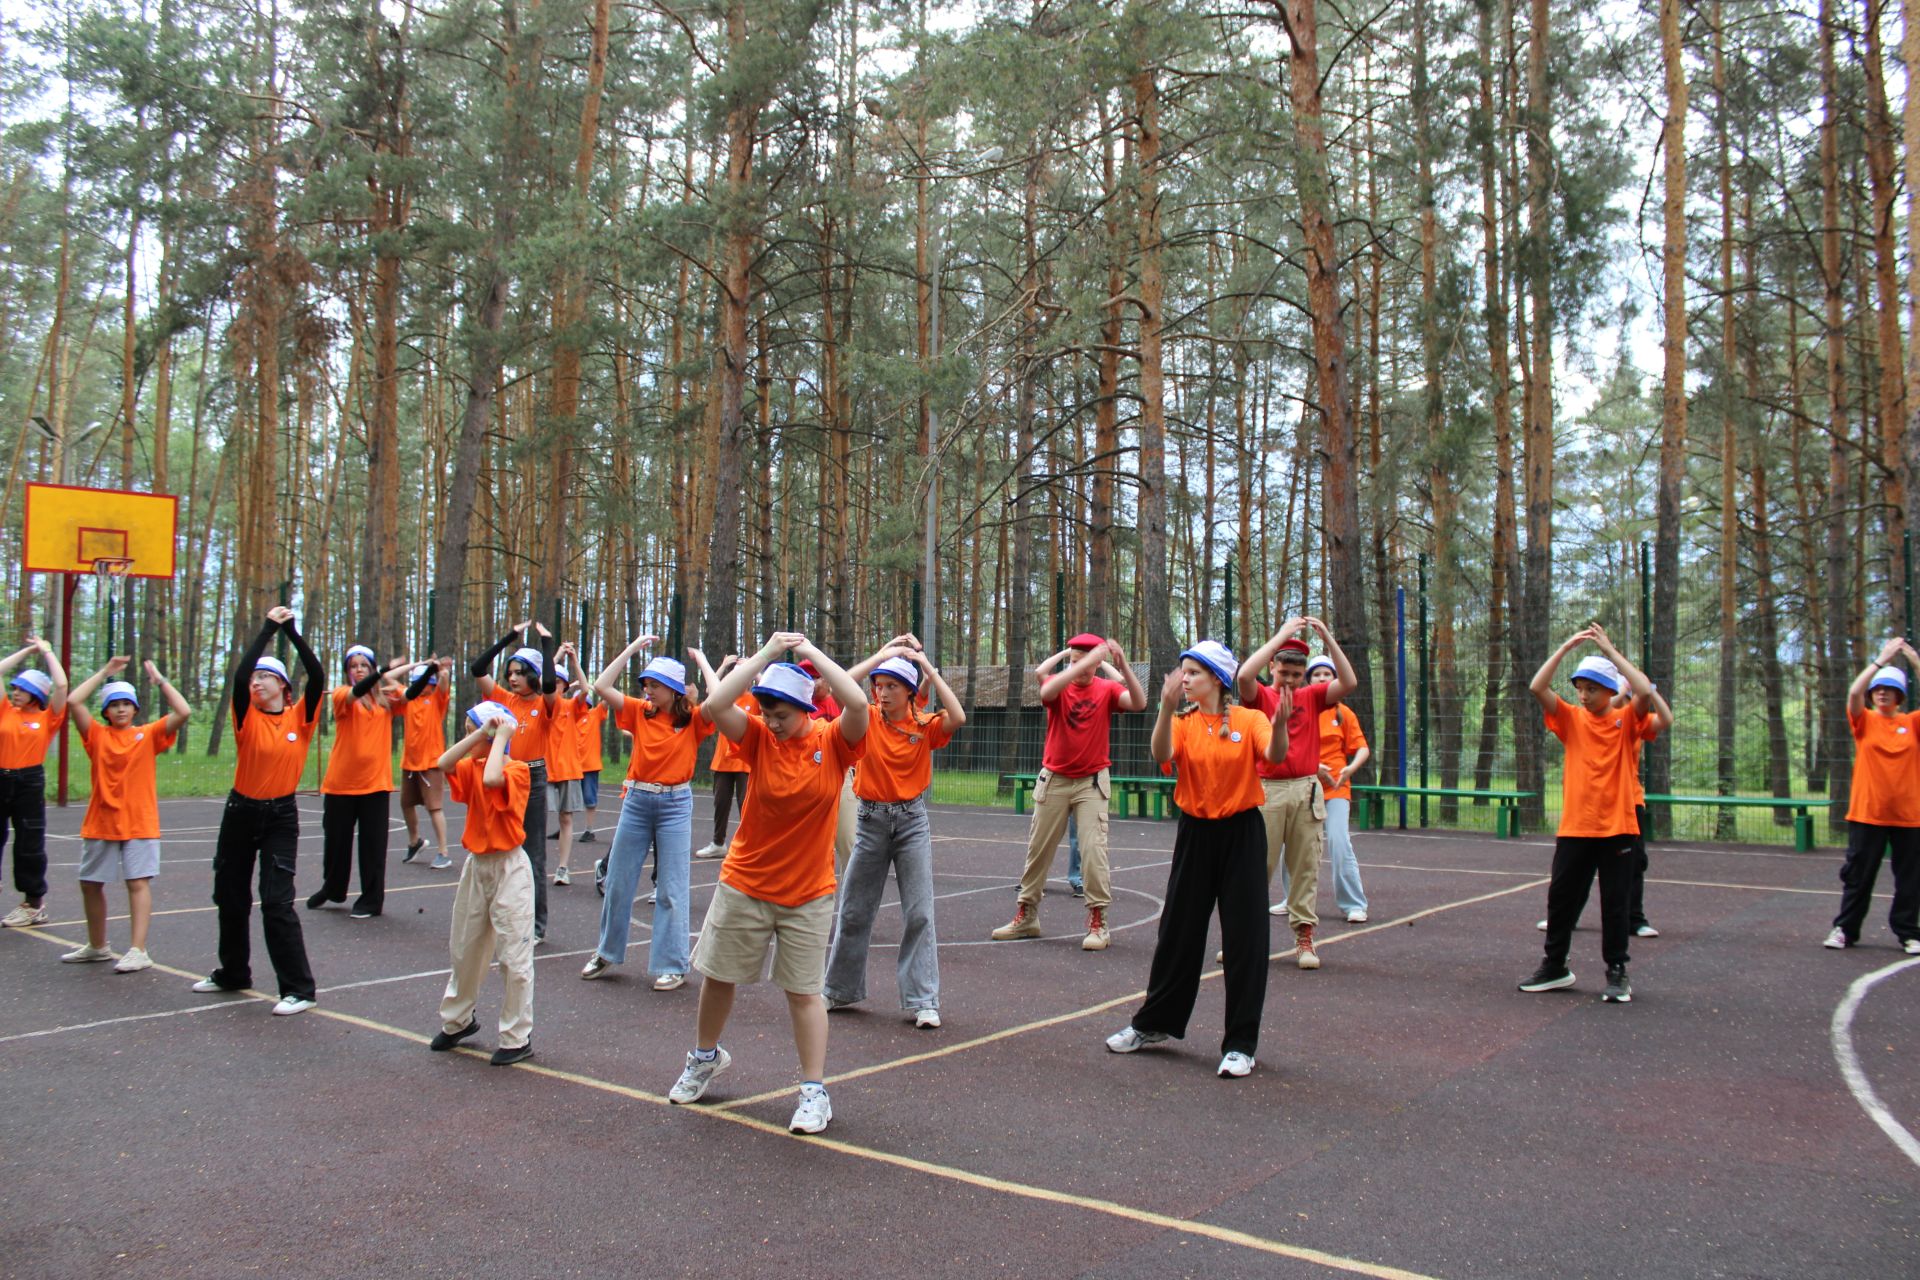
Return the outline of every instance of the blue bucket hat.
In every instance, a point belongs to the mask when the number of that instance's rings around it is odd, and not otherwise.
[[[656,657],[649,662],[641,673],[640,679],[654,681],[681,695],[686,694],[686,667],[682,662],[668,657]]]
[[[870,674],[874,676],[885,675],[902,683],[912,692],[917,693],[921,679],[921,674],[917,664],[902,656],[895,656],[877,664]]]
[[[1603,686],[1616,694],[1622,690],[1623,680],[1617,666],[1605,657],[1591,655],[1582,659],[1572,676],[1572,680],[1586,679]]]
[[[438,680],[438,671],[437,664],[417,664],[409,670],[409,681],[418,681],[424,674],[428,679],[428,684],[437,686]]]
[[[1905,702],[1909,692],[1907,676],[1903,670],[1888,667],[1881,669],[1868,686],[1869,694],[1874,689],[1884,687],[1895,689]]]
[[[544,675],[544,659],[540,650],[532,647],[522,647],[515,650],[509,661],[517,661],[526,665],[537,675]]]
[[[759,681],[752,688],[753,694],[773,698],[793,704],[810,713],[817,709],[811,699],[814,679],[795,664],[782,662],[772,664],[763,670]]]
[[[1225,689],[1231,690],[1234,686],[1238,664],[1232,652],[1222,643],[1212,640],[1203,640],[1179,654],[1182,659],[1190,658],[1196,661],[1219,681]]]
[[[512,728],[517,729],[518,721],[509,708],[500,703],[488,700],[481,702],[470,708],[466,714],[467,721],[475,728],[481,728],[493,721],[504,721]]]
[[[22,670],[11,679],[11,686],[25,691],[34,697],[44,706],[49,702],[52,682],[50,676],[38,670]]]
[[[256,671],[265,671],[275,676],[290,690],[291,683],[288,671],[283,662],[273,656],[261,656],[256,663]]]
[[[100,705],[103,712],[117,702],[130,702],[137,710],[140,704],[134,684],[124,681],[112,681],[103,686]]]

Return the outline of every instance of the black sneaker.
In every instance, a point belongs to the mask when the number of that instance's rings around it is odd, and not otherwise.
[[[408,844],[401,860],[402,864],[412,862],[417,855],[425,848],[426,842],[425,838],[421,837]]]
[[[1576,977],[1565,964],[1544,961],[1530,977],[1518,985],[1521,992],[1535,993],[1571,987]]]
[[[1632,989],[1625,964],[1608,965],[1606,984],[1601,998],[1603,1002],[1630,1003],[1632,999]]]
[[[477,1021],[470,1021],[466,1027],[458,1031],[450,1033],[443,1030],[435,1035],[429,1043],[430,1050],[437,1052],[447,1052],[459,1043],[477,1033]]]
[[[559,838],[559,832],[555,831],[546,838],[550,841],[557,841]]]
[[[596,842],[595,830],[590,829],[580,836],[581,843]]]
[[[306,907],[310,910],[319,910],[329,901],[323,889],[311,895],[306,900]]]
[[[527,1059],[534,1055],[530,1042],[516,1047],[497,1047],[488,1062],[494,1066],[507,1066]]]

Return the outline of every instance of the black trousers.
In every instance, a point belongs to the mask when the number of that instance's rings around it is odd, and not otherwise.
[[[1850,821],[1848,853],[1840,871],[1843,892],[1840,908],[1832,923],[1843,931],[1849,943],[1857,941],[1871,906],[1871,897],[1883,856],[1889,857],[1893,865],[1894,889],[1889,919],[1890,930],[1902,941],[1920,937],[1920,827],[1885,826]]]
[[[329,794],[322,796],[323,878],[321,887],[309,900],[344,902],[352,870],[357,835],[360,893],[352,907],[378,915],[383,910],[385,873],[390,824],[390,793],[384,791],[358,794]]]
[[[1192,1012],[1205,959],[1209,922],[1217,907],[1221,926],[1225,976],[1225,1026],[1221,1051],[1255,1054],[1266,991],[1270,940],[1266,870],[1266,835],[1260,809],[1254,808],[1220,819],[1202,819],[1183,812],[1178,820],[1167,889],[1145,1000],[1131,1020],[1134,1028],[1183,1038]]]
[[[1632,836],[1624,833],[1610,838],[1561,837],[1556,840],[1548,898],[1548,924],[1544,955],[1548,962],[1566,964],[1573,932],[1597,877],[1600,888],[1603,957],[1609,966],[1629,962],[1628,940],[1630,935],[1628,902],[1635,859]]]
[[[28,900],[38,902],[48,893],[47,876],[48,861],[45,846],[45,766],[37,765],[25,768],[0,770],[0,847],[4,847],[10,825],[14,841],[13,866],[15,888]]]
[[[213,864],[213,900],[219,911],[218,967],[210,977],[221,987],[238,990],[252,986],[250,962],[250,918],[254,864],[258,857],[258,885],[265,942],[283,997],[314,998],[316,990],[294,904],[295,868],[299,836],[299,816],[293,795],[262,801],[230,793],[222,817]]]
[[[737,805],[743,810],[750,773],[743,771],[733,772],[719,771],[713,773],[713,845],[726,846],[730,820]]]
[[[535,938],[545,938],[548,913],[546,863],[547,773],[544,760],[528,762],[531,774],[531,786],[525,813],[523,817],[525,835],[523,847],[531,863],[535,895]]]
[[[1633,862],[1629,898],[1629,929],[1636,929],[1649,923],[1644,910],[1645,877],[1650,864],[1647,846],[1647,835],[1649,831],[1649,816],[1645,805],[1637,805],[1635,811],[1640,833],[1633,841]]]

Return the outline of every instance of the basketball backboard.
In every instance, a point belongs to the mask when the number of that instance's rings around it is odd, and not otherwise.
[[[97,562],[130,559],[129,577],[171,578],[175,575],[177,497],[112,489],[34,483],[26,485],[23,536],[23,568],[30,572],[94,574]]]

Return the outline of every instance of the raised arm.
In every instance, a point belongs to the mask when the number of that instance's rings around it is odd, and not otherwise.
[[[1529,682],[1529,689],[1544,713],[1551,714],[1556,710],[1560,700],[1552,688],[1552,682],[1561,662],[1570,651],[1593,638],[1590,629],[1583,629],[1567,639],[1549,655]]]
[[[351,686],[350,695],[356,699],[369,695],[385,677],[395,671],[415,665],[416,660],[412,658],[399,658],[390,662],[383,668],[376,667],[364,678]]]
[[[1155,722],[1150,737],[1150,752],[1156,764],[1165,764],[1172,759],[1172,722],[1182,697],[1181,672],[1176,668],[1169,671],[1164,679]]]
[[[1335,678],[1330,684],[1325,698],[1327,707],[1337,705],[1358,688],[1359,683],[1355,670],[1331,631],[1324,622],[1316,617],[1308,617],[1307,622],[1318,635],[1335,667]]]
[[[289,609],[288,616],[281,626],[297,654],[305,672],[305,682],[302,695],[305,704],[306,716],[310,720],[315,716],[326,690],[325,669],[300,632]]]
[[[1057,700],[1066,687],[1083,675],[1092,675],[1106,658],[1106,650],[1102,648],[1090,650],[1063,670],[1051,675],[1042,677],[1039,692],[1041,703],[1050,703]],[[1036,667],[1036,676],[1041,676],[1041,669]],[[1056,660],[1050,657],[1049,662]]]
[[[508,755],[513,730],[506,720],[496,719],[489,722],[488,727],[492,740],[482,776],[483,786],[492,789],[502,789],[505,785],[505,762]]]
[[[608,707],[610,714],[618,716],[624,706],[626,695],[619,689],[619,682],[632,657],[641,650],[659,643],[659,638],[651,635],[644,635],[633,640],[610,660],[593,682],[593,690]]]
[[[47,708],[50,714],[57,715],[66,709],[69,693],[69,678],[52,647],[44,638],[33,636],[28,639],[39,652],[51,679]]]
[[[1278,697],[1271,719],[1271,732],[1265,755],[1268,764],[1281,765],[1286,759],[1289,741],[1288,725],[1294,704],[1293,690],[1284,686],[1278,686],[1276,690]]]
[[[4,679],[29,656],[37,651],[37,646],[30,637],[29,642],[19,649],[10,654],[0,658],[0,681]]]
[[[499,654],[515,643],[531,625],[530,620],[508,630],[492,646],[470,662],[469,667],[470,674],[475,678],[478,695],[483,700],[490,698],[496,686],[492,673],[493,664]]]
[[[436,766],[444,773],[450,775],[461,760],[469,754],[475,744],[488,735],[489,727],[494,721],[489,720],[486,724],[474,729],[461,739],[449,747],[438,760]]]
[[[841,712],[838,718],[839,731],[843,739],[850,744],[860,742],[867,733],[869,721],[869,702],[859,683],[808,639],[795,649],[800,658],[813,662],[822,679],[841,706]]]
[[[75,728],[83,735],[90,731],[94,721],[87,704],[105,683],[124,672],[131,660],[129,656],[115,656],[71,691],[68,710]]]
[[[749,691],[758,675],[782,653],[798,647],[806,638],[796,632],[774,632],[760,650],[744,658],[709,690],[701,706],[702,715],[732,742],[739,742],[747,732],[750,716],[734,704]]]
[[[191,707],[177,689],[159,670],[153,661],[148,660],[143,663],[143,668],[148,678],[160,691],[169,708],[168,714],[164,719],[164,731],[169,734],[177,734],[191,716]]]
[[[283,612],[290,617],[292,610],[279,606],[269,611],[260,631],[241,656],[234,669],[230,694],[230,709],[236,728],[240,727],[251,704],[250,683],[255,669],[274,635],[282,626],[278,615]]]
[[[1850,715],[1861,715],[1866,709],[1866,693],[1871,680],[1884,668],[1901,655],[1904,643],[1900,638],[1893,638],[1885,643],[1876,658],[1867,664],[1854,679],[1849,689],[1847,699],[1847,710]]]
[[[930,662],[923,651],[916,649],[910,655],[920,668],[926,681],[931,682],[940,705],[940,713],[943,727],[950,737],[966,724],[964,708],[938,670]]]
[[[1149,705],[1148,695],[1132,668],[1118,642],[1109,640],[1107,646],[1108,657],[1126,691],[1121,701],[1122,710],[1135,712],[1143,710]]]
[[[1266,669],[1281,646],[1307,625],[1304,618],[1289,618],[1271,638],[1244,661],[1236,674],[1235,685],[1236,694],[1243,703],[1252,704],[1258,695],[1259,677]]]
[[[1655,691],[1649,678],[1626,657],[1611,640],[1600,624],[1596,622],[1590,626],[1589,631],[1595,644],[1616,667],[1627,681],[1633,697],[1633,706],[1636,714],[1643,716],[1651,715]]]

